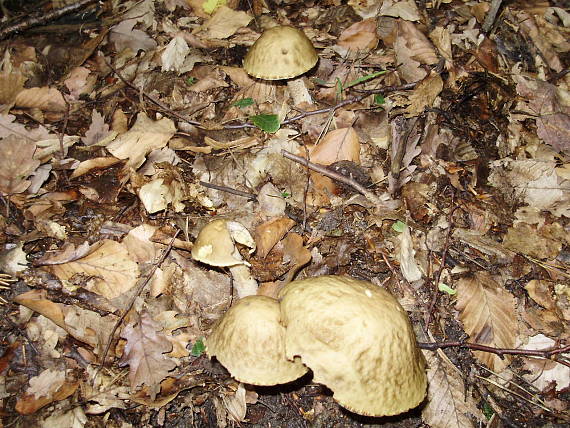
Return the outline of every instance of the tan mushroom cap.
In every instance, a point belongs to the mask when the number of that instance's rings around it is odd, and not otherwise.
[[[268,80],[274,80],[287,79],[299,76],[314,67],[318,59],[317,54],[311,42],[302,31],[290,26],[277,26],[264,31],[248,52],[243,62],[244,69],[249,74],[257,78]]]
[[[314,373],[314,381],[324,384],[333,391],[335,399],[344,407],[356,413],[371,416],[383,416],[399,414],[415,407],[422,402],[426,393],[427,381],[423,356],[417,346],[416,339],[407,314],[394,297],[386,291],[368,282],[337,276],[323,276],[289,283],[280,293],[282,316],[286,329],[286,356],[290,359],[298,355]]]
[[[215,356],[218,360],[230,373],[237,380],[248,384],[268,386],[290,382],[304,375],[309,370],[297,359],[290,361],[285,358],[285,330],[280,321],[280,308],[277,300],[264,296],[248,296],[236,302],[217,323],[206,341],[206,352],[211,357]]]
[[[193,245],[192,252],[192,257],[196,260],[214,266],[223,267],[239,265],[244,263],[232,237],[228,225],[230,222],[225,219],[215,219],[201,229]]]

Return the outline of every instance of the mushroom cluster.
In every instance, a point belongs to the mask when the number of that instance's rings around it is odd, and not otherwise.
[[[410,321],[405,311],[391,294],[372,283],[339,276],[323,276],[288,283],[280,293],[278,301],[264,296],[251,296],[238,302],[218,321],[206,343],[208,356],[215,357],[227,368],[231,375],[242,382],[257,385],[273,385],[292,381],[303,375],[308,368],[312,370],[314,381],[325,385],[334,393],[333,398],[344,407],[356,413],[371,416],[385,416],[399,414],[419,405],[425,397],[427,384],[424,359],[418,348]]]
[[[272,27],[264,31],[247,53],[243,63],[245,71],[252,76],[260,79],[274,81],[287,79],[287,85],[295,103],[313,102],[300,76],[314,67],[318,60],[318,56],[311,42],[302,31],[293,27],[284,25]]]

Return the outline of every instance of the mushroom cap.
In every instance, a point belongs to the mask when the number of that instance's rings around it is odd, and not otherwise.
[[[399,414],[415,407],[422,402],[426,393],[427,381],[425,370],[425,361],[417,345],[415,335],[406,312],[392,295],[383,289],[368,282],[337,276],[324,276],[288,283],[280,293],[282,320],[286,327],[286,357],[291,359],[297,356],[314,372],[314,381],[324,384],[333,391],[335,399],[344,407],[356,413],[371,416],[383,416]]]
[[[245,263],[237,249],[229,227],[231,223],[240,224],[235,222],[231,222],[225,219],[215,219],[201,229],[193,245],[191,254],[194,259],[201,262],[212,266],[223,267],[239,265]]]
[[[285,356],[285,330],[280,321],[280,310],[278,301],[269,297],[256,295],[244,297],[235,303],[216,324],[206,342],[206,351],[209,357],[215,356],[236,380],[250,384],[267,386],[290,382],[304,375],[308,370],[301,362],[299,358],[287,360]]]
[[[299,76],[314,67],[318,59],[317,54],[311,42],[302,31],[290,26],[277,26],[266,30],[256,41],[245,56],[243,63],[244,68],[247,73],[257,78],[268,80],[274,80],[287,79]]]

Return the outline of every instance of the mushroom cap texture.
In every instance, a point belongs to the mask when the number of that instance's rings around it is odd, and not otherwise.
[[[243,260],[237,249],[233,239],[228,228],[228,220],[222,219],[215,219],[201,229],[193,245],[192,252],[192,257],[196,260],[209,265],[221,267],[234,266],[239,264],[243,264]]]
[[[249,50],[243,61],[244,68],[247,73],[257,78],[268,80],[276,80],[293,78],[302,74],[314,67],[318,60],[317,54],[311,42],[302,31],[290,26],[276,26],[264,31]]]
[[[308,370],[301,362],[299,358],[290,361],[285,358],[285,330],[280,321],[280,310],[278,301],[269,297],[256,295],[243,298],[236,302],[216,324],[206,342],[206,352],[211,357],[215,356],[218,360],[230,373],[237,380],[248,384],[268,386],[290,382],[304,375]]]
[[[290,359],[297,356],[314,372],[314,381],[324,384],[333,391],[335,399],[344,407],[356,413],[371,416],[383,416],[399,414],[417,406],[425,398],[427,383],[424,358],[417,345],[415,336],[407,314],[394,297],[383,289],[371,283],[341,276],[323,276],[288,283],[280,293],[282,318],[286,328],[286,356]]]

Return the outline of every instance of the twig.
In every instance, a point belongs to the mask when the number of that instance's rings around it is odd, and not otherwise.
[[[92,382],[93,386],[100,371],[104,366],[107,355],[114,340],[115,333],[124,320],[127,315],[132,308],[136,299],[142,292],[145,287],[151,280],[156,270],[164,261],[172,248],[175,241],[180,231],[178,228],[168,245],[163,251],[159,259],[155,262],[144,280],[139,285],[136,291],[131,298],[127,306],[120,317],[115,324],[111,332],[106,346],[102,356],[101,363],[95,372]]]
[[[570,367],[570,363],[553,357],[559,354],[570,352],[570,345],[566,345],[560,348],[556,348],[541,350],[520,349],[502,348],[497,348],[475,343],[470,343],[459,341],[452,341],[450,342],[419,342],[418,346],[422,349],[433,351],[446,348],[454,347],[467,348],[473,350],[486,352],[495,354],[502,358],[506,355],[518,355],[539,357],[552,360],[563,365]]]
[[[447,231],[443,250],[441,263],[435,278],[434,285],[434,294],[430,303],[427,314],[425,325],[426,330],[429,329],[429,325],[431,321],[433,315],[434,309],[438,299],[439,295],[439,285],[442,273],[445,266],[447,255],[449,250],[451,233],[453,229],[453,225],[452,218],[454,211],[459,207],[454,206],[455,192],[452,191],[451,206],[452,208],[448,216],[447,221],[449,226]]]
[[[41,25],[59,18],[63,16],[83,9],[92,3],[94,3],[98,0],[80,0],[61,8],[55,9],[50,12],[32,16],[16,24],[10,25],[1,29],[0,32],[0,41],[15,33],[24,31],[30,28]]]
[[[501,6],[502,0],[492,0],[491,4],[483,25],[482,29],[484,33],[488,33],[491,28],[495,22],[496,16]]]
[[[382,204],[378,197],[368,190],[363,186],[353,179],[345,176],[320,165],[315,164],[304,158],[282,149],[281,153],[283,157],[287,158],[307,167],[312,170],[344,184],[350,186],[363,195],[372,202],[376,204]]]
[[[199,184],[205,187],[217,190],[244,197],[250,200],[256,200],[257,196],[254,194],[242,191],[232,188],[202,181],[199,181]]]

